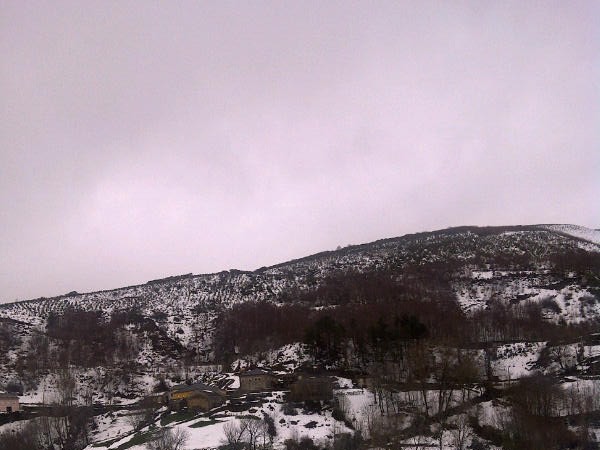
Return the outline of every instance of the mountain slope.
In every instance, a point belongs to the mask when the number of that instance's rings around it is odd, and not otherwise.
[[[594,244],[600,244],[600,229],[591,229],[584,227],[575,225],[559,224],[555,224],[553,225],[540,225],[541,228],[546,229],[552,231],[560,232],[578,238],[588,241]]]
[[[432,232],[413,234],[325,252],[250,272],[233,270],[204,275],[186,275],[151,281],[143,285],[82,294],[73,293],[58,297],[37,299],[0,305],[0,317],[7,317],[35,325],[42,325],[50,312],[60,312],[70,307],[102,311],[107,314],[116,311],[138,309],[146,316],[159,315],[158,320],[165,329],[172,333],[183,326],[185,336],[188,319],[193,316],[203,323],[209,323],[218,311],[237,303],[252,300],[280,301],[289,293],[313,289],[335,274],[349,272],[390,272],[400,274],[413,268],[438,265],[459,281],[464,279],[464,271],[487,271],[538,272],[548,270],[554,261],[562,255],[598,255],[600,246],[579,236],[594,236],[594,231],[579,226],[536,226],[486,227],[461,227]],[[491,279],[490,275],[476,275],[474,285],[482,284],[484,278]],[[462,287],[458,287],[457,299],[463,301]]]
[[[593,231],[569,225],[541,226],[463,227],[408,235],[324,252],[250,272],[231,270],[214,274],[174,276],[140,285],[83,294],[73,293],[62,296],[0,305],[0,389],[17,384],[24,390],[21,401],[35,410],[37,404],[70,403],[101,406],[95,420],[102,425],[92,441],[113,449],[147,435],[133,432],[127,418],[136,412],[139,400],[155,391],[188,380],[232,386],[237,377],[230,369],[241,370],[252,365],[263,365],[290,377],[302,365],[322,364],[379,377],[384,367],[386,343],[395,329],[404,340],[401,354],[409,357],[420,348],[440,358],[453,348],[459,355],[471,355],[478,370],[500,383],[538,371],[580,378],[594,388],[583,397],[594,399],[600,373],[597,330],[600,323],[600,245],[592,241]],[[299,343],[311,333],[335,330],[336,320],[346,331],[342,367],[339,356],[318,357],[315,348]],[[188,425],[203,449],[207,433],[220,443],[223,425],[203,416],[207,429],[195,431],[196,415]],[[268,405],[274,412],[284,408],[284,394],[275,392],[277,400]],[[360,390],[361,398],[378,410],[373,392]],[[305,415],[302,432],[319,417],[319,413]],[[158,426],[171,415],[163,410],[155,418]],[[251,415],[255,405],[249,401],[239,407]],[[408,381],[394,377],[390,392],[397,392],[395,383]],[[570,386],[579,390],[579,378],[570,378]],[[65,393],[65,387],[76,386],[77,394]],[[423,338],[425,347],[410,346]],[[122,409],[115,421],[112,408]],[[240,410],[228,411],[234,418]],[[271,325],[282,324],[278,331]],[[355,413],[363,413],[363,405]]]

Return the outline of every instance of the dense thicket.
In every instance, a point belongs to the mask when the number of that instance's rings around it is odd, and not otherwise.
[[[125,325],[132,324],[140,327],[145,323],[142,317],[137,311],[117,312],[107,318],[101,311],[88,311],[72,308],[59,313],[51,313],[48,318],[46,326],[46,335],[53,340],[60,342],[57,358],[59,362],[85,367],[101,365],[110,365],[117,361],[130,359],[136,354],[137,347],[132,334],[124,331]]]
[[[302,341],[310,345],[316,359],[327,360],[340,358],[350,345],[355,360],[370,361],[375,356],[387,352],[399,342],[427,336],[429,342],[435,344],[472,346],[487,345],[494,342],[532,340],[571,341],[582,335],[593,331],[599,324],[591,322],[575,325],[549,323],[544,317],[544,310],[557,307],[553,302],[534,303],[525,301],[513,303],[495,302],[488,308],[467,317],[461,310],[449,285],[450,276],[445,265],[430,264],[405,270],[401,275],[392,271],[368,273],[345,273],[329,277],[316,288],[283,296],[278,304],[263,302],[249,302],[237,305],[221,314],[216,323],[215,349],[217,357],[228,360],[236,353],[244,354],[265,351],[285,344]],[[567,258],[573,265],[575,260]]]
[[[223,313],[216,321],[215,352],[226,359],[236,352],[243,354],[262,351],[289,343],[304,341],[312,345],[315,351],[315,356],[324,359],[338,355],[342,347],[351,340],[357,352],[366,352],[369,346],[385,346],[397,336],[419,334],[419,338],[428,333],[435,339],[447,339],[456,332],[449,319],[461,320],[463,315],[454,301],[449,301],[450,291],[446,283],[440,279],[424,284],[416,274],[400,279],[390,274],[373,273],[369,274],[344,274],[326,280],[320,288],[306,292],[298,292],[293,302],[275,304],[264,302],[248,302],[237,305]]]

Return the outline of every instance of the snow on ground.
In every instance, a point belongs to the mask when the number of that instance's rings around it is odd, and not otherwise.
[[[580,323],[595,317],[600,317],[600,302],[588,289],[583,289],[576,285],[568,285],[559,290],[540,288],[524,288],[524,293],[530,295],[528,301],[538,302],[542,305],[546,318],[554,321],[563,320],[567,323]],[[549,302],[550,308],[545,307],[546,302]],[[554,302],[557,309],[555,312],[553,304]]]
[[[235,375],[230,375],[230,377],[232,380],[231,384],[227,387],[229,388],[232,389],[239,389],[240,387],[240,381],[239,376]]]
[[[468,419],[464,416],[449,420],[449,423],[455,422],[459,420],[462,421],[459,425],[455,425],[451,428],[443,431],[441,445],[438,437],[418,435],[399,442],[403,444],[402,448],[414,448],[418,449],[429,448],[445,450],[455,450],[458,448],[472,448],[473,436],[472,432],[467,434],[467,430],[471,430],[469,426],[463,422]],[[433,432],[439,432],[439,427],[435,425],[431,427]],[[497,449],[497,447],[491,446],[486,446],[487,450]],[[460,434],[465,432],[465,436]],[[458,443],[462,441],[462,445]]]
[[[374,394],[366,389],[342,389],[333,391],[336,399],[340,405],[342,410],[345,410],[346,417],[354,424],[355,428],[363,430],[368,429],[367,424],[374,412],[378,411],[379,409],[375,402],[375,398]]]
[[[600,345],[584,345],[583,348],[583,357],[588,358],[592,358],[599,357],[600,355]]]
[[[477,404],[476,409],[476,414],[479,424],[498,428],[510,417],[511,409],[502,402],[495,400],[484,402]]]
[[[567,323],[580,323],[600,316],[600,301],[590,289],[581,287],[575,281],[571,284],[557,284],[555,289],[552,279],[548,279],[541,271],[537,273],[529,272],[473,271],[469,283],[462,280],[454,282],[453,287],[457,301],[464,312],[471,313],[487,308],[491,303],[501,301],[508,305],[517,304],[521,302],[536,302],[542,307],[545,318],[556,323],[563,321]]]
[[[565,407],[564,414],[577,414],[585,412],[598,411],[600,408],[600,379],[585,379],[575,378],[561,384],[561,387],[566,394],[565,398],[566,402]],[[580,400],[585,398],[585,402]]]
[[[527,376],[531,374],[538,359],[541,351],[545,346],[546,342],[518,342],[520,343],[505,344],[498,347],[496,354],[498,359],[492,362],[493,374],[503,381],[512,380]]]
[[[197,428],[190,428],[184,425],[178,425],[173,428],[182,429],[186,431],[189,437],[185,447],[188,449],[198,449],[215,448],[221,445],[224,438],[223,427],[231,420],[226,420],[208,426]]]
[[[429,436],[417,435],[405,440],[399,441],[407,447],[424,448],[439,448],[439,441]],[[456,448],[448,443],[448,447],[444,441],[442,448],[446,450],[446,448],[452,449]]]
[[[35,390],[26,391],[20,398],[20,403],[23,405],[50,404],[58,401],[59,399],[56,377],[55,374],[48,374],[41,378]]]
[[[124,436],[132,431],[133,427],[129,418],[129,413],[125,412],[119,412],[115,413],[110,413],[95,417],[95,421],[99,429],[94,432],[94,442],[100,442]]]
[[[87,402],[109,404],[118,404],[125,405],[137,403],[141,397],[151,393],[156,381],[152,375],[144,373],[132,375],[129,382],[121,380],[111,379],[111,387],[106,387],[102,391],[99,387],[103,378],[107,376],[107,369],[103,367],[85,369],[71,369],[75,381],[77,394],[74,400],[75,404],[83,405]],[[59,378],[58,373],[50,373],[39,378],[36,388],[24,392],[20,399],[21,404],[29,405],[50,404],[55,404],[61,401],[58,388]],[[127,398],[114,395],[107,397],[106,392],[128,392]]]
[[[473,313],[477,310],[483,309],[486,307],[489,296],[486,291],[488,290],[488,286],[476,286],[478,285],[460,286],[456,284],[455,289],[457,300],[462,310],[467,313],[469,312]]]
[[[236,370],[245,369],[252,365],[263,367],[278,367],[288,372],[294,371],[302,364],[311,359],[308,353],[305,345],[300,343],[295,343],[286,345],[280,348],[264,353],[257,354],[235,360],[231,365],[231,369]]]
[[[478,280],[487,279],[491,279],[495,276],[493,271],[472,271],[471,278],[474,279]]]
[[[550,224],[548,225],[542,225],[540,228],[562,233],[566,234],[582,239],[586,240],[595,244],[600,245],[600,229],[592,229],[581,226],[566,224]]]
[[[334,379],[338,389],[352,389],[353,387],[353,383],[351,379],[337,376],[335,376]]]
[[[325,411],[319,414],[307,414],[298,409],[298,415],[288,416],[282,415],[281,404],[278,410],[275,414],[275,422],[277,426],[278,436],[277,440],[281,443],[287,439],[308,436],[316,442],[323,444],[332,438],[334,433],[351,432],[343,423],[335,420],[331,415],[331,411]]]
[[[332,438],[334,433],[352,432],[344,423],[333,419],[331,410],[327,409],[319,412],[308,412],[300,408],[293,409],[295,414],[284,414],[284,392],[275,391],[269,394],[261,406],[249,405],[247,410],[233,412],[226,408],[209,418],[208,414],[199,416],[181,423],[168,424],[168,428],[180,428],[185,430],[189,436],[185,449],[214,449],[223,443],[224,435],[223,428],[227,422],[234,421],[250,416],[261,418],[266,414],[270,415],[273,419],[277,430],[276,445],[280,447],[286,439],[307,436],[319,443],[323,444]],[[131,429],[126,416],[113,420],[106,420],[102,422],[101,427],[102,439],[112,439]],[[89,446],[87,450],[112,450],[133,439],[135,435],[130,434],[116,441],[107,441],[105,446],[100,445],[101,440],[95,440],[94,446]],[[133,450],[144,450],[146,445],[135,445],[129,448]]]
[[[24,430],[27,424],[29,424],[34,419],[29,419],[31,420],[23,420],[14,422],[10,422],[2,425],[0,425],[0,435],[11,432],[20,432]]]

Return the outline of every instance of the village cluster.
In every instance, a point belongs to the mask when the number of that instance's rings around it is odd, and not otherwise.
[[[330,405],[326,410],[331,411],[335,391],[340,385],[339,378],[327,372],[312,373],[307,371],[300,371],[293,373],[260,368],[254,368],[235,373],[222,374],[205,382],[193,381],[174,385],[164,391],[137,398],[134,403],[94,404],[97,423],[103,431],[96,429],[97,436],[91,443],[95,446],[105,446],[112,449],[124,445],[138,433],[142,436],[146,433],[157,434],[167,424],[179,424],[186,427],[198,420],[209,425],[202,432],[210,434],[209,438],[203,435],[194,436],[194,444],[205,448],[207,438],[212,444],[208,448],[212,448],[224,438],[223,425],[231,420],[240,420],[245,417],[262,418],[260,410],[270,414],[278,409],[277,403],[281,403],[281,409],[286,405],[321,405],[316,409],[321,410],[324,405]],[[5,430],[22,430],[27,422],[41,414],[51,413],[52,405],[31,404],[25,396],[20,404],[17,394],[1,393],[0,398],[0,422],[7,424]],[[308,416],[302,424],[318,423],[323,431],[331,431],[329,419]],[[279,426],[296,428],[299,416],[294,412],[289,424]],[[134,423],[137,417],[144,419]]]
[[[278,390],[289,390],[289,400],[298,402],[307,401],[328,401],[333,399],[333,383],[331,377],[319,375],[299,374],[278,374],[262,369],[251,369],[239,374],[239,387],[234,385],[234,379],[228,379],[220,386],[212,386],[202,383],[179,384],[174,386],[167,392],[155,394],[148,398],[156,406],[168,405],[169,409],[175,411],[187,409],[206,412],[224,404],[227,399],[232,399],[248,393]]]
[[[258,368],[245,371],[239,374],[239,386],[235,385],[234,380],[230,378],[226,379],[217,386],[210,385],[199,382],[191,382],[175,385],[165,392],[160,392],[149,395],[146,399],[146,403],[158,407],[167,406],[170,411],[192,410],[206,412],[222,405],[229,399],[235,398],[248,393],[278,390],[289,390],[289,400],[298,402],[307,401],[328,401],[333,399],[333,382],[331,377],[321,375],[278,373]],[[19,395],[12,393],[0,392],[0,413],[10,414],[22,411]]]

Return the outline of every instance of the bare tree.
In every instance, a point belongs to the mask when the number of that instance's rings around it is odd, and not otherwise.
[[[59,370],[57,382],[57,386],[59,398],[59,402],[61,406],[68,407],[73,406],[73,401],[75,400],[75,396],[77,392],[77,385],[76,380],[73,373],[69,367]]]
[[[245,429],[240,422],[234,421],[229,422],[224,425],[223,430],[224,434],[224,438],[222,442],[227,448],[232,449],[236,449],[241,448],[244,442],[245,433]]]
[[[271,441],[272,437],[269,432],[268,421],[255,418],[245,418],[238,421],[232,421],[226,424],[223,429],[225,437],[222,442],[227,449],[232,450],[243,449],[256,450],[260,448],[265,449]]]
[[[147,446],[148,450],[183,450],[188,439],[188,434],[184,429],[180,428],[170,429],[166,428],[162,428],[157,434],[154,440],[148,443]]]
[[[132,427],[135,431],[142,429],[148,422],[150,417],[152,419],[152,410],[140,409],[133,412],[127,416],[127,421]]]
[[[2,433],[0,431],[0,448],[14,450],[41,450],[48,447],[44,445],[44,443],[39,426],[36,422],[30,422],[22,429],[18,430],[6,431]]]
[[[413,450],[421,450],[428,446],[427,444],[428,442],[427,438],[421,434],[417,434],[412,436],[411,436],[408,441],[412,447]]]
[[[471,429],[469,425],[469,421],[468,416],[463,414],[457,417],[453,424],[455,428],[451,429],[452,440],[455,450],[463,450],[467,447],[467,442],[472,433]]]
[[[139,430],[148,425],[153,421],[155,405],[150,397],[146,397],[139,402],[139,408],[131,412],[127,417],[127,422],[132,426],[134,430]]]
[[[259,419],[247,418],[240,420],[240,426],[244,429],[245,439],[248,443],[251,450],[256,450],[258,442],[262,439],[265,443],[268,438],[267,428],[265,422]]]

